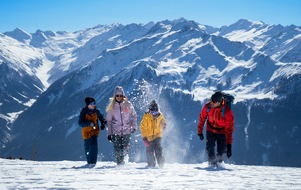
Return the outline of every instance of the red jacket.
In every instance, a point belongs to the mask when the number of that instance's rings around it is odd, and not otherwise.
[[[233,135],[234,127],[234,116],[232,110],[228,107],[225,108],[224,113],[224,118],[222,115],[222,110],[223,106],[215,108],[211,107],[209,112],[207,113],[208,107],[209,104],[210,106],[210,102],[208,102],[203,107],[199,117],[198,130],[198,134],[202,134],[203,132],[204,125],[206,121],[208,113],[208,118],[206,127],[206,131],[207,131],[218,134],[225,134],[226,138],[227,144],[232,144],[233,138],[232,133]]]

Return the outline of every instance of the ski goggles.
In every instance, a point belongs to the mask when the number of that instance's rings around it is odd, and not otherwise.
[[[94,101],[92,102],[88,105],[95,106],[96,104],[96,102]]]
[[[153,115],[156,115],[160,112],[156,111],[151,111],[149,112]]]

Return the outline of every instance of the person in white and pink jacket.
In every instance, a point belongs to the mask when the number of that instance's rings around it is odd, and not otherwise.
[[[135,132],[137,127],[137,118],[135,110],[132,104],[128,101],[126,97],[123,89],[121,86],[117,86],[114,91],[113,96],[110,100],[109,104],[106,109],[107,113],[106,117],[107,125],[108,140],[112,142],[114,147],[115,156],[116,156],[117,165],[124,165],[125,161],[125,158],[128,154],[130,143],[131,134]]]

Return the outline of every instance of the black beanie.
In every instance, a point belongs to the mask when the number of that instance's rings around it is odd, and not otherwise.
[[[88,106],[91,102],[95,102],[95,99],[91,97],[86,97],[85,100],[86,105]]]
[[[218,91],[216,92],[211,96],[211,100],[219,102],[223,101],[222,100],[223,95],[222,92]]]
[[[155,100],[152,100],[149,106],[149,110],[152,111],[158,111],[159,109],[158,110],[158,105]]]

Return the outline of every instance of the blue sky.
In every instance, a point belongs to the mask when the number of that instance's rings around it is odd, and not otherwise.
[[[16,28],[21,28],[28,32],[34,32],[38,29],[42,30],[63,31],[67,31],[72,32],[100,25],[118,23],[124,24],[135,23],[140,23],[145,24],[151,21],[157,22],[168,19],[171,20],[183,17],[189,20],[193,20],[199,23],[216,27],[220,27],[224,25],[229,25],[234,23],[241,18],[256,21],[262,21],[268,24],[294,25],[301,26],[301,0],[0,0],[0,32],[12,31]]]

